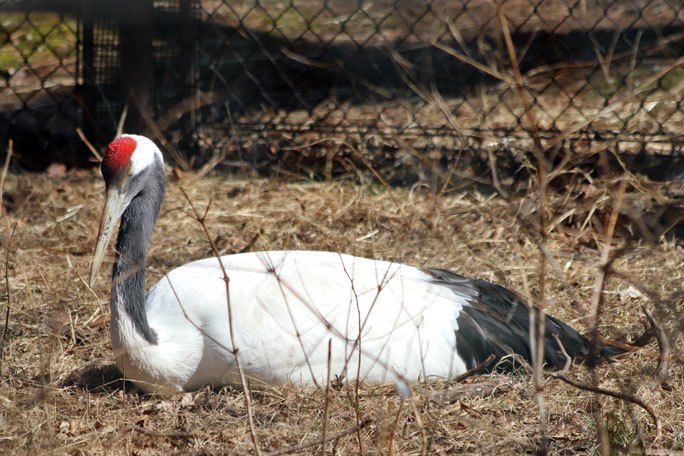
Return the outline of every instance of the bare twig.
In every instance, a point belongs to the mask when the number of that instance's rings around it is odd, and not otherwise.
[[[327,371],[327,377],[325,393],[324,408],[323,425],[321,443],[321,455],[325,456],[325,447],[327,430],[328,420],[329,403],[329,399],[331,380],[331,361],[332,339],[328,339],[328,348]]]
[[[123,428],[121,432],[126,432],[133,431],[147,435],[153,437],[162,437],[170,439],[187,439],[192,437],[192,434],[185,432],[180,431],[172,432],[162,432],[149,429],[136,425],[130,425]]]
[[[414,417],[418,426],[420,430],[422,442],[420,455],[422,456],[425,455],[428,450],[428,436],[417,408],[415,402],[415,397],[411,396],[409,399],[411,404],[412,409],[414,413]]]
[[[80,127],[77,127],[76,130],[75,130],[81,140],[96,158],[98,161],[102,161],[102,157],[101,156],[97,150],[90,141],[89,141]]]
[[[612,212],[605,230],[599,270],[597,274],[594,286],[594,293],[592,299],[590,312],[588,318],[589,326],[595,341],[598,337],[597,330],[600,307],[603,300],[603,292],[608,271],[612,262],[610,256],[613,236],[617,220],[625,193],[627,182],[623,180],[620,183],[612,208]]]
[[[11,249],[11,241],[14,229],[10,228],[9,219],[4,204],[3,196],[4,190],[4,184],[8,170],[13,150],[13,142],[10,138],[8,145],[7,153],[0,177],[0,214],[5,219],[6,233],[6,242],[5,277],[7,301],[2,341],[0,345],[0,376],[2,372],[4,353],[4,348],[6,343],[8,332],[11,303],[11,296],[9,280],[9,260]]]
[[[486,65],[481,63],[474,59],[442,43],[436,41],[432,44],[439,49],[451,55],[459,60],[472,66],[483,73],[488,74],[504,82],[514,85],[512,78],[508,75]]]
[[[364,164],[385,188],[394,204],[399,208],[400,206],[390,186],[385,180],[377,171],[372,165],[365,155],[363,154],[350,144],[343,142],[344,146],[345,145],[361,159]]]
[[[430,395],[430,400],[434,403],[440,405],[450,404],[460,399],[465,397],[469,398],[490,396],[496,392],[503,392],[511,389],[512,382],[510,378],[494,378],[494,379],[476,383],[472,383],[460,384],[442,391],[437,392]],[[442,415],[451,413],[451,410],[444,410]]]
[[[641,320],[643,324],[644,328],[644,332],[633,342],[628,345],[639,348],[645,347],[654,337],[655,335],[655,328],[646,320]]]
[[[10,250],[10,244],[11,234],[8,234],[6,249],[5,274],[5,278],[7,298],[7,302],[4,322],[2,342],[0,344],[0,376],[2,373],[3,362],[4,356],[4,348],[6,344],[9,326],[9,320],[11,304],[11,297],[9,281],[9,267],[8,269]]]
[[[115,137],[120,137],[123,133],[123,128],[125,121],[127,117],[128,109],[129,106],[127,102],[123,107],[123,109],[118,123]]]
[[[569,355],[563,345],[558,334],[553,334],[553,336],[566,360],[564,366],[560,372],[563,373],[567,373],[571,365],[572,361],[571,357]]]
[[[513,71],[515,84],[509,84],[515,86],[524,109],[526,117],[530,125],[532,138],[536,147],[536,154],[538,161],[543,158],[543,148],[539,134],[537,125],[532,108],[528,100],[521,71],[520,70],[517,56],[503,8],[501,0],[495,0],[496,4],[499,21],[502,27],[503,35]],[[545,167],[540,166],[538,170],[540,183],[543,181],[544,175],[543,175]]]
[[[488,155],[490,167],[492,178],[492,182],[494,187],[502,198],[506,200],[510,197],[509,193],[503,188],[500,181],[498,177],[497,165],[496,164],[496,159],[492,150],[488,150]]]
[[[229,277],[217,248],[205,224],[206,212],[202,217],[199,213],[189,196],[181,186],[180,190],[190,205],[192,209],[195,219],[200,223],[205,235],[211,246],[214,255],[217,259],[223,274],[223,278],[226,288],[226,301],[228,313],[230,338],[237,367],[244,393],[248,417],[251,438],[256,455],[261,455],[254,422],[254,415],[251,394],[247,380],[239,358],[239,350],[236,345],[234,332],[232,308],[230,298]]]
[[[264,456],[277,456],[301,452],[302,450],[323,444],[323,439],[304,443],[296,446],[288,447],[273,451],[264,453]],[[336,433],[330,434],[327,438],[328,441],[332,440],[336,440],[342,437],[356,433],[374,423],[378,419],[367,418],[358,424],[342,431]]]
[[[670,354],[670,345],[669,340],[664,330],[661,325],[657,323],[650,311],[646,307],[641,307],[655,333],[655,336],[658,342],[659,348],[658,366],[656,370],[655,377],[657,384],[662,384],[667,380],[668,374]]]
[[[537,163],[537,190],[539,197],[539,226],[540,244],[545,247],[547,231],[546,208],[546,191],[548,183],[546,160],[544,150],[538,130],[537,122],[528,99],[517,56],[501,0],[495,0],[498,16],[513,72],[516,89],[530,127],[530,135],[535,145],[534,153]],[[540,415],[540,430],[542,443],[547,441],[547,416],[545,408],[543,393],[543,374],[544,354],[545,316],[546,298],[545,294],[546,286],[546,257],[543,249],[540,249],[539,284],[540,289],[539,300],[537,307],[539,311],[535,312],[535,306],[530,306],[530,344],[537,403]],[[538,318],[538,322],[534,320]]]
[[[661,433],[661,427],[659,419],[651,407],[642,400],[632,395],[626,393],[609,390],[577,382],[560,373],[554,373],[552,376],[561,380],[570,385],[582,390],[609,396],[628,402],[635,404],[641,407],[649,414],[653,421],[656,428],[656,440],[659,440]]]
[[[398,425],[405,399],[402,398],[399,405],[397,412],[389,438],[388,437],[387,454],[389,456],[393,456],[393,446],[394,438]]]
[[[466,379],[470,377],[479,373],[489,366],[494,360],[497,356],[494,354],[490,354],[483,362],[476,366],[461,374],[453,379],[454,382],[461,382]]]
[[[604,289],[611,265],[614,259],[610,254],[612,246],[613,235],[626,187],[626,181],[622,180],[620,184],[612,206],[612,212],[604,231],[604,236],[601,254],[601,258],[594,285],[590,311],[587,320],[590,332],[590,337],[594,343],[592,350],[598,350],[599,333],[598,328],[599,318],[604,296]],[[600,444],[600,450],[602,455],[608,454],[610,446],[606,434],[599,401],[595,400],[596,406],[594,412],[597,425],[597,437]],[[587,385],[583,385],[589,388],[595,388],[599,392],[600,388]],[[595,372],[591,371],[594,376],[594,383],[598,382],[595,376]],[[558,377],[566,381],[561,375]],[[587,389],[589,392],[594,390]]]
[[[4,197],[4,183],[7,175],[10,162],[13,152],[13,140],[9,139],[8,145],[7,152],[0,177],[0,215],[5,219],[5,223],[7,234],[9,234],[9,227],[10,229],[9,221],[4,204],[3,195]]]
[[[613,61],[615,48],[620,34],[620,30],[615,30],[610,48],[605,56],[602,53],[598,42],[594,36],[590,33],[589,37],[593,44],[595,52],[605,79],[608,84],[611,84],[610,71],[610,63]]]

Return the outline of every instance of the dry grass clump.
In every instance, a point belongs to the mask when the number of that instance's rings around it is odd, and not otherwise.
[[[25,174],[9,175],[5,184],[9,212],[6,218],[14,228],[9,255],[10,317],[2,367],[0,393],[0,445],[4,454],[240,454],[252,452],[243,393],[239,387],[162,397],[138,395],[112,365],[108,332],[109,281],[104,273],[93,290],[85,284],[103,195],[102,181],[95,171],[75,171],[61,178]],[[535,228],[538,206],[535,195],[519,194],[507,200],[470,190],[441,194],[421,188],[409,189],[339,182],[314,182],[248,178],[234,179],[221,175],[198,179],[172,180],[151,247],[148,271],[150,285],[172,267],[210,255],[210,248],[179,189],[183,188],[200,210],[210,204],[206,224],[222,254],[265,249],[300,249],[331,250],[425,266],[444,267],[509,286],[535,303],[540,291],[540,241]],[[262,452],[360,454],[517,454],[536,451],[542,444],[534,383],[526,370],[510,375],[483,375],[467,378],[466,384],[480,384],[483,394],[473,390],[448,402],[434,399],[461,385],[446,380],[415,384],[411,398],[402,401],[391,386],[339,385],[327,392],[313,388],[269,387],[252,391],[256,429]],[[607,277],[600,316],[600,333],[608,341],[627,341],[641,333],[641,304],[651,309],[670,336],[672,358],[668,383],[658,387],[652,378],[659,350],[653,343],[623,359],[592,369],[574,365],[566,375],[579,382],[629,394],[648,403],[660,421],[661,437],[647,412],[631,403],[579,390],[549,375],[542,382],[547,417],[546,434],[550,454],[597,454],[599,449],[596,427],[601,425],[615,453],[645,449],[655,455],[684,450],[684,368],[681,360],[684,262],[681,240],[668,235],[647,242],[621,235],[613,243],[616,254]],[[547,311],[581,330],[593,294],[603,239],[602,213],[610,213],[615,182],[595,181],[596,193],[550,192],[545,209],[551,222],[544,244],[548,264],[546,286]],[[633,198],[660,187],[644,182],[627,187],[627,195]],[[312,444],[327,435],[325,448]]]

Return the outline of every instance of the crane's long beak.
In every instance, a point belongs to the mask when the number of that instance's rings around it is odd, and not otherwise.
[[[127,205],[124,192],[117,188],[108,188],[106,194],[106,198],[103,210],[101,216],[96,247],[92,262],[89,283],[91,287],[94,286],[97,273],[103,261],[106,249],[117,222]]]

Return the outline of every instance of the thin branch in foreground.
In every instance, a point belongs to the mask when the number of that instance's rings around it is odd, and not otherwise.
[[[77,134],[81,140],[96,158],[99,162],[103,161],[101,156],[97,150],[90,141],[89,141],[80,127],[77,127],[75,130]]]
[[[325,393],[324,408],[323,425],[321,442],[321,455],[325,456],[325,446],[327,434],[328,416],[329,410],[331,378],[331,355],[332,347],[331,349],[332,339],[328,339],[328,347],[327,370],[327,377]]]
[[[632,395],[626,393],[609,390],[577,382],[560,373],[556,373],[551,376],[561,380],[570,385],[582,390],[605,395],[635,404],[643,408],[651,417],[656,427],[656,436],[655,441],[659,440],[661,436],[661,427],[659,419],[651,407],[642,400]]]
[[[387,440],[387,456],[393,456],[393,447],[394,439],[398,425],[405,399],[401,397],[401,400],[397,410],[397,413],[388,439]]]
[[[244,393],[250,431],[250,435],[255,452],[259,456],[261,453],[255,427],[251,393],[242,365],[239,358],[239,350],[236,345],[234,332],[232,308],[231,305],[229,284],[230,280],[220,255],[214,241],[209,232],[205,222],[208,210],[201,216],[189,196],[181,186],[180,190],[191,207],[196,221],[200,223],[205,235],[211,246],[213,253],[219,264],[222,272],[226,290],[226,302],[228,314],[230,339],[239,375]],[[200,331],[205,335],[205,331]]]
[[[13,152],[13,140],[9,139],[7,151],[4,164],[3,163],[2,173],[0,176],[0,215],[5,219],[6,231],[9,236],[10,228],[9,221],[7,216],[7,212],[5,207],[3,198],[4,194],[4,183],[7,175],[10,162]],[[8,242],[9,244],[9,237]]]
[[[430,401],[440,406],[454,403],[464,398],[487,397],[493,396],[496,393],[502,393],[512,389],[512,381],[510,378],[500,379],[495,379],[474,383],[459,384],[448,389],[436,392],[430,395]],[[441,411],[442,416],[450,414],[452,409],[447,408]]]
[[[659,350],[658,365],[655,374],[655,378],[658,385],[662,384],[667,380],[668,376],[670,353],[670,345],[669,340],[664,330],[661,325],[657,323],[650,311],[646,307],[641,307],[655,333],[655,336],[658,342]]]
[[[554,333],[553,336],[557,343],[566,361],[561,371],[559,372],[564,374],[568,372],[570,367],[572,363],[572,359],[571,358],[564,347],[564,346],[558,335]]]
[[[414,395],[409,398],[411,406],[413,411],[416,422],[420,430],[422,442],[420,454],[422,456],[424,456],[428,450],[428,436],[419,413],[416,405]]]
[[[615,196],[611,214],[605,229],[604,236],[603,247],[601,253],[600,266],[595,281],[594,288],[588,320],[592,339],[598,341],[598,327],[599,315],[603,298],[603,293],[609,270],[613,260],[610,255],[613,237],[617,221],[625,194],[627,182],[623,179],[620,183]]]
[[[127,117],[129,105],[127,102],[123,107],[120,118],[118,123],[116,132],[115,137],[120,137],[123,133],[123,129],[125,121]]]
[[[11,297],[9,279],[9,262],[11,247],[11,240],[14,232],[14,228],[10,228],[9,219],[3,202],[4,184],[13,150],[13,141],[9,138],[7,153],[0,177],[0,214],[5,220],[7,244],[6,244],[5,273],[5,277],[7,301],[2,341],[0,344],[0,375],[2,372],[4,353],[4,348],[6,343],[8,332],[11,301]]]
[[[153,437],[162,437],[170,439],[187,439],[192,437],[192,434],[185,432],[180,431],[174,432],[164,432],[151,430],[137,425],[130,425],[123,428],[121,432],[126,432],[133,431]]]
[[[470,377],[479,373],[488,367],[495,359],[496,355],[492,353],[480,364],[470,369],[454,378],[453,381],[459,383]]]
[[[277,456],[301,452],[302,450],[323,444],[324,443],[322,439],[308,442],[290,447],[283,448],[273,451],[264,453],[264,456]],[[367,427],[376,421],[376,419],[369,418],[364,420],[360,423],[345,430],[331,434],[326,437],[326,441],[336,440],[342,437],[353,434]]]
[[[655,328],[646,320],[641,320],[644,327],[644,332],[635,339],[634,341],[623,347],[621,346],[618,348],[624,348],[628,349],[633,347],[636,348],[642,348],[646,346],[653,339],[655,335]]]
[[[548,179],[545,152],[539,132],[537,121],[528,98],[517,56],[501,0],[495,0],[498,17],[514,77],[514,86],[524,110],[524,114],[530,126],[530,135],[535,145],[534,152],[537,163],[537,192],[539,199],[539,233],[541,247],[545,246],[547,233],[546,207]],[[530,353],[532,360],[535,388],[535,394],[539,411],[540,430],[542,446],[538,452],[545,455],[548,451],[547,423],[548,419],[543,394],[543,365],[545,357],[544,350],[546,293],[546,273],[547,267],[544,249],[540,249],[539,282],[539,313],[535,312],[533,307],[530,308]],[[539,321],[534,321],[537,316]]]

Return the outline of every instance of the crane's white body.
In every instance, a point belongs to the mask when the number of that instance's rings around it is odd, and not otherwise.
[[[216,257],[193,262],[171,271],[145,295],[145,267],[149,245],[165,191],[165,174],[162,154],[152,141],[142,136],[124,135],[111,142],[100,166],[106,183],[106,194],[89,281],[94,284],[109,241],[119,218],[116,261],[112,270],[111,335],[115,357],[124,375],[149,392],[179,392],[210,385],[238,382],[237,359],[250,382],[324,385],[329,380],[391,382],[404,386],[406,381],[453,377],[486,361],[491,354],[500,359],[513,353],[531,361],[530,326],[539,324],[542,312],[530,308],[512,291],[480,279],[468,279],[447,270],[415,267],[334,253],[305,251],[257,252],[221,257],[229,282],[227,288],[223,271]],[[544,362],[553,367],[562,367],[567,352],[574,357],[590,354],[588,340],[562,322],[546,314],[544,318]],[[601,352],[610,357],[620,352],[603,347]]]
[[[229,279],[230,302],[227,298],[223,273],[215,257],[186,264],[168,273],[146,295],[146,309],[149,325],[159,338],[156,344],[151,344],[139,336],[121,305],[125,297],[115,296],[112,305],[112,341],[117,361],[123,373],[147,391],[158,392],[191,390],[202,386],[239,382],[235,359],[236,349],[246,376],[253,382],[311,384],[325,385],[330,370],[331,381],[337,378],[387,383],[436,377],[452,377],[467,370],[455,350],[458,315],[470,296],[459,296],[446,287],[431,282],[431,276],[416,267],[326,252],[287,251],[247,253],[221,257]],[[235,348],[231,344],[228,304],[231,308]]]

